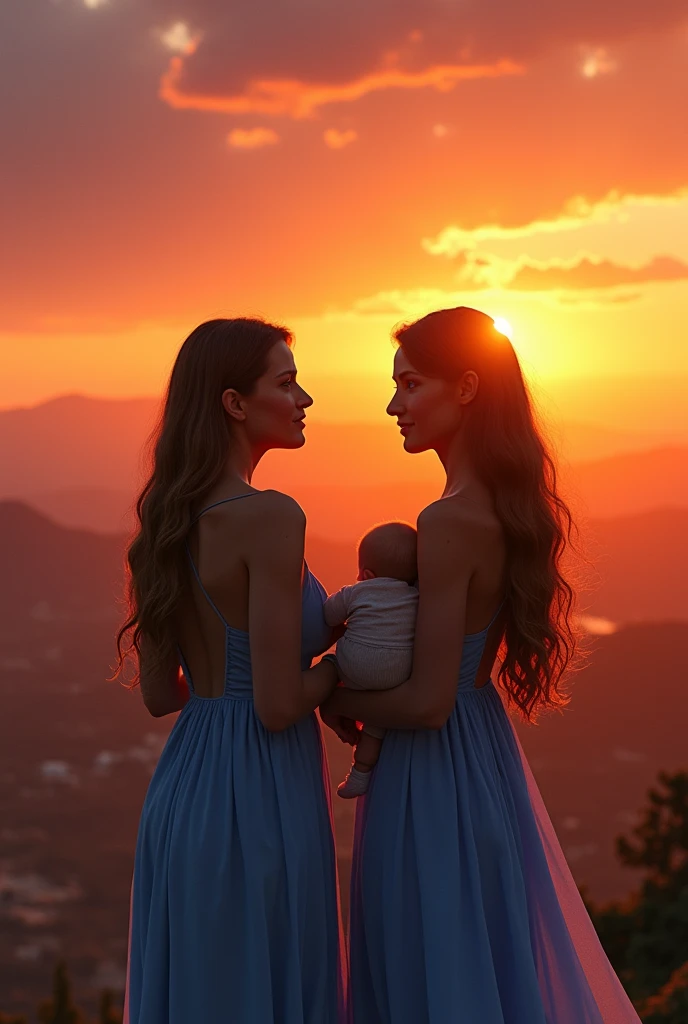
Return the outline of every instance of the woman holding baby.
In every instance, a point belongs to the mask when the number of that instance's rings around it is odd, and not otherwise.
[[[570,622],[573,595],[560,566],[572,524],[568,510],[557,491],[555,468],[534,418],[515,350],[486,314],[464,307],[436,312],[396,331],[395,392],[386,412],[397,419],[407,453],[435,450],[447,475],[443,495],[420,513],[417,532],[418,608],[409,678],[388,689],[384,677],[363,692],[360,679],[346,679],[325,704],[322,715],[336,728],[339,716],[365,722],[365,729],[386,730],[372,771],[358,754],[348,783],[368,792],[358,809],[351,893],[351,1007],[355,1024],[624,1024],[638,1019],[597,941],[505,711],[505,704],[529,720],[543,709],[566,703],[560,682],[575,645]],[[500,663],[496,686],[490,675],[498,654]]]
[[[513,348],[484,313],[461,308],[439,311],[396,332],[395,395],[386,411],[397,419],[408,453],[435,450],[447,474],[444,494],[421,513],[416,530],[389,523],[366,536],[359,552],[359,580],[329,600],[303,563],[303,516],[288,497],[251,488],[251,473],[269,447],[298,447],[308,396],[297,383],[288,332],[256,321],[214,321],[188,338],[173,372],[151,479],[139,503],[141,529],[130,550],[132,615],[122,635],[133,637],[144,698],[153,715],[182,709],[150,785],[140,825],[134,876],[128,1018],[129,1024],[346,1024],[625,1024],[638,1019],[597,942],[505,712],[505,702],[527,718],[564,702],[560,680],[573,651],[571,590],[559,568],[570,524]],[[322,777],[323,754],[313,709],[320,704],[322,718],[348,741],[360,740],[342,796],[368,791],[359,804],[352,881],[350,1003],[345,1008],[340,987],[339,933],[332,835]],[[334,656],[308,667],[333,637],[328,627],[346,621],[348,629]],[[501,662],[495,685],[490,675],[498,653]]]

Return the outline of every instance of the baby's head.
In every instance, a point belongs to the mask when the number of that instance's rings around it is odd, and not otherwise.
[[[359,581],[380,577],[398,579],[413,585],[417,578],[417,534],[415,528],[405,522],[388,522],[375,527],[362,538],[358,546]]]

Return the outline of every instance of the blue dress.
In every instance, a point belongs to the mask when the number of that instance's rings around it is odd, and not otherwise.
[[[474,686],[489,628],[465,637],[455,707],[442,730],[387,731],[367,796],[358,804],[351,887],[351,1005],[354,1024],[639,1024],[639,1019],[602,951],[565,861],[500,697],[492,682],[477,690]]]
[[[344,1019],[337,874],[325,756],[318,721],[313,713],[282,732],[270,733],[263,727],[253,706],[249,635],[228,625],[204,589],[193,565],[201,589],[226,627],[225,687],[222,697],[209,698],[196,695],[186,666],[191,695],[175,723],[151,781],[140,820],[134,872],[125,1024],[340,1024]],[[302,669],[329,646],[330,633],[323,616],[324,589],[306,567],[303,585]]]

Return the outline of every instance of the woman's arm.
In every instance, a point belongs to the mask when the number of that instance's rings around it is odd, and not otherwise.
[[[474,569],[473,548],[470,525],[463,529],[457,521],[456,509],[447,509],[443,502],[436,502],[421,512],[418,521],[419,602],[415,638],[412,675],[403,684],[385,691],[359,691],[339,687],[325,703],[325,713],[338,714],[384,728],[442,728],[455,704],[465,627],[467,593]]]
[[[255,511],[251,526],[251,549],[247,560],[249,573],[249,629],[254,696],[256,711],[263,725],[271,731],[283,730],[313,711],[332,691],[337,681],[336,668],[328,659],[303,672],[301,668],[302,583],[305,525],[305,514],[294,500],[278,492],[268,491],[255,500]]]
[[[185,678],[181,672],[178,657],[171,656],[166,666],[154,667],[150,649],[150,643],[144,634],[141,638],[139,660],[139,672],[141,692],[145,706],[153,717],[160,717],[180,711],[189,699],[190,694]]]

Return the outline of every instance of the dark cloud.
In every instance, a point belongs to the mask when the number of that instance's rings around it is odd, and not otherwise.
[[[179,91],[193,97],[238,97],[250,92],[253,82],[295,81],[308,84],[342,85],[392,66],[411,75],[437,65],[482,64],[503,60],[527,61],[560,46],[605,47],[642,32],[669,30],[687,19],[685,0],[661,0],[649,6],[645,1],[558,3],[545,0],[351,0],[347,5],[335,0],[234,0],[149,0],[147,7],[152,19],[162,24],[178,18],[203,35],[195,54],[185,57],[179,79]]]
[[[524,262],[508,284],[508,288],[524,291],[605,289],[656,282],[688,280],[688,264],[669,256],[658,256],[645,265],[635,267],[618,264],[608,260],[596,260],[586,256],[574,264],[553,263],[543,266]]]

